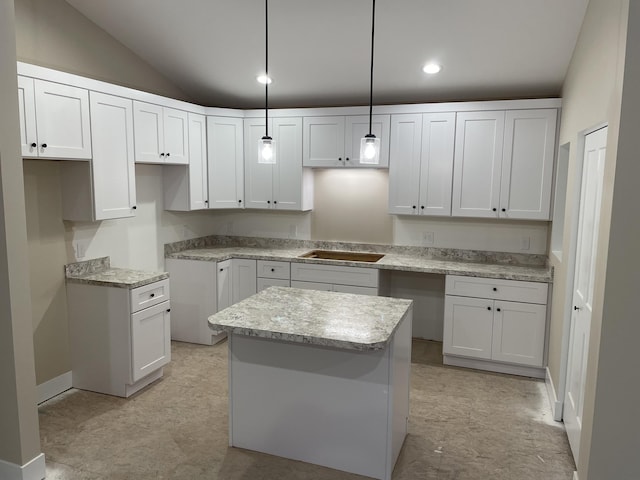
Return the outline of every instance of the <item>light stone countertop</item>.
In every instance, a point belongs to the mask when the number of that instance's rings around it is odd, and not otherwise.
[[[168,254],[165,258],[183,259],[207,261],[222,261],[233,258],[238,258],[262,260],[272,260],[303,263],[310,263],[330,265],[339,265],[425,273],[471,276],[500,279],[539,282],[552,282],[552,269],[545,266],[527,266],[454,260],[441,260],[426,256],[391,253],[385,253],[383,258],[374,263],[310,258],[299,258],[299,256],[313,249],[311,248],[286,248],[213,247],[184,250]]]
[[[270,287],[209,317],[208,322],[212,330],[257,337],[360,351],[384,349],[389,343],[396,329],[402,320],[412,308],[413,300],[298,289],[285,287]]]
[[[66,282],[131,289],[146,285],[169,277],[168,272],[153,272],[111,267],[109,257],[103,257],[65,265],[65,270]]]

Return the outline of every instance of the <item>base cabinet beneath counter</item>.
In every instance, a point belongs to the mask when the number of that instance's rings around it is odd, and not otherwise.
[[[547,309],[548,284],[543,283],[489,279],[449,275],[446,280],[443,346],[444,363],[447,364],[544,378],[544,355]]]
[[[291,263],[291,287],[303,289],[319,290],[366,295],[379,295],[379,270],[371,268],[334,265],[299,263]]]
[[[162,280],[133,289],[97,285],[68,283],[67,291],[73,387],[123,397],[128,397],[163,376],[163,367],[171,360],[169,280]]]

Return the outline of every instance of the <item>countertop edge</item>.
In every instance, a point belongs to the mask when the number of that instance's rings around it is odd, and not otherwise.
[[[65,278],[67,283],[81,284],[119,288],[129,289],[133,289],[163,280],[169,278],[169,272],[162,272],[160,273],[156,273],[150,274],[150,277],[133,282],[130,283],[119,281],[100,280],[78,277],[69,276]]]

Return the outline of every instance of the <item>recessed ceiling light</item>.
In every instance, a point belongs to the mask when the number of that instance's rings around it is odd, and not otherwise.
[[[442,66],[438,64],[434,63],[428,63],[423,67],[423,71],[428,74],[435,74],[440,72],[442,68]]]
[[[266,75],[264,74],[262,74],[257,77],[257,81],[262,84],[270,84],[272,83],[272,79]]]

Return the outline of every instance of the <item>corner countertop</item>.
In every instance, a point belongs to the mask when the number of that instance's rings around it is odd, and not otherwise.
[[[213,330],[269,339],[362,351],[384,349],[389,343],[398,326],[412,308],[412,300],[280,287],[270,287],[209,317],[209,327]]]
[[[212,246],[188,249],[166,254],[166,258],[208,261],[222,261],[233,258],[237,258],[332,265],[354,266],[368,268],[449,275],[459,275],[511,280],[516,280],[548,283],[553,281],[552,268],[545,265],[517,265],[501,263],[493,263],[489,261],[478,261],[478,256],[465,259],[463,254],[459,256],[464,258],[448,259],[433,258],[430,254],[413,253],[409,248],[404,249],[408,253],[388,252],[376,252],[384,253],[384,257],[374,263],[310,258],[299,258],[313,247],[299,248],[286,248],[262,246],[258,247],[230,246]]]
[[[109,257],[101,257],[94,259],[65,265],[65,273],[66,281],[70,283],[74,283],[132,289],[169,278],[168,272],[153,272],[111,267]]]

